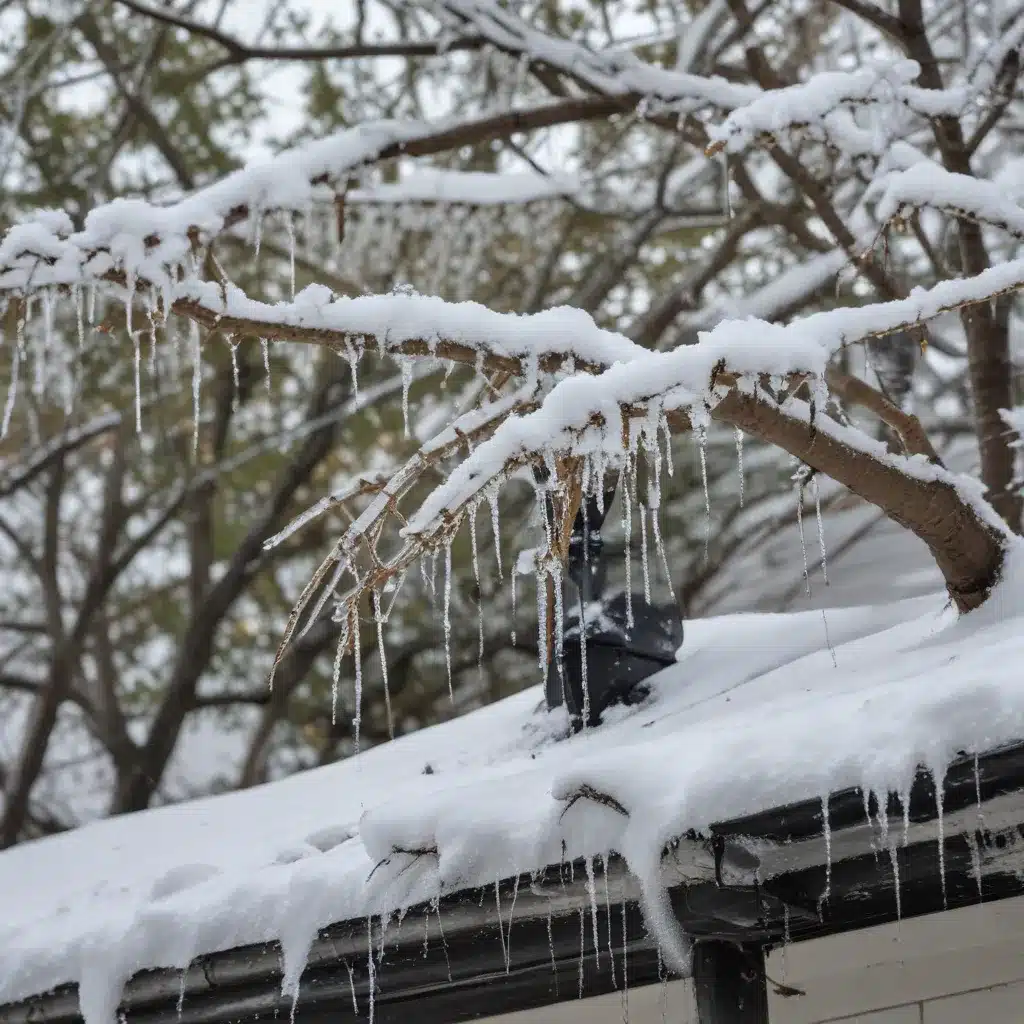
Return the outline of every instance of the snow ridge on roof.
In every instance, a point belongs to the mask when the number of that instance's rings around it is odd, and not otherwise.
[[[122,986],[138,969],[186,966],[195,956],[251,943],[281,940],[287,990],[296,991],[311,942],[320,928],[336,921],[388,914],[460,889],[494,885],[495,879],[542,870],[547,864],[619,851],[650,892],[663,844],[686,830],[857,785],[878,792],[906,792],[921,763],[940,776],[958,751],[982,752],[1024,736],[1024,695],[1015,668],[1024,652],[1024,587],[1016,548],[1006,577],[983,608],[959,620],[937,596],[872,607],[781,615],[742,615],[692,622],[677,665],[656,676],[651,699],[586,734],[563,740],[564,716],[541,710],[537,688],[472,714],[369,751],[351,760],[258,788],[114,819],[7,851],[0,858],[0,1002],[13,1001],[76,981],[86,1024],[114,1021]],[[609,795],[627,814],[587,799],[571,800],[584,788]]]

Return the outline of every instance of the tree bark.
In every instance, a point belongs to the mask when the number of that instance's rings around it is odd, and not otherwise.
[[[909,475],[895,465],[846,443],[751,394],[734,389],[711,411],[714,419],[724,421],[781,448],[817,470],[829,476],[885,512],[887,516],[916,534],[928,547],[942,573],[950,598],[960,612],[968,612],[982,605],[1001,574],[1009,537],[994,523],[987,521],[947,480],[923,480]]]

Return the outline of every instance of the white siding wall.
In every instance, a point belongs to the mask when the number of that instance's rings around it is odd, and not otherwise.
[[[988,1024],[1024,1024],[1024,902],[1024,898],[967,908],[795,945],[768,957],[768,976],[806,993],[791,997],[770,996],[771,1024]],[[629,1024],[695,1024],[696,1016],[688,981],[633,990],[629,994]],[[613,995],[491,1018],[492,1024],[621,1024],[624,1018],[621,995]]]

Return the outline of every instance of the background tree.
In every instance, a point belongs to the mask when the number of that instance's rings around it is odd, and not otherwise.
[[[373,577],[370,549],[389,556],[398,519],[367,533],[365,511],[398,479],[407,516],[466,453],[464,439],[438,433],[458,415],[484,446],[472,457],[494,486],[540,457],[564,517],[604,460],[621,465],[622,422],[607,422],[609,362],[662,367],[677,391],[637,392],[626,418],[679,428],[695,421],[697,442],[674,440],[676,473],[630,484],[632,545],[650,579],[657,505],[674,588],[686,611],[713,609],[730,574],[799,513],[846,502],[846,486],[925,538],[962,608],[982,601],[1001,557],[1004,534],[939,466],[939,457],[970,462],[974,437],[989,501],[1014,531],[1020,526],[1009,411],[1016,404],[1012,349],[1019,214],[1019,52],[1024,14],[1011,5],[765,5],[493,4],[489,0],[362,4],[331,25],[299,3],[270,4],[258,25],[249,4],[35,3],[3,3],[0,287],[6,298],[0,553],[10,585],[0,597],[0,678],[5,694],[3,842],[222,786],[243,785],[352,752],[356,711],[363,744],[464,710],[533,682],[544,631],[493,569],[491,520],[454,532],[484,490],[443,491],[454,519],[423,518],[409,557],[427,548],[441,560],[434,583],[410,572],[389,611],[394,573]],[[333,684],[332,653],[359,620],[315,598],[276,669],[274,689],[264,687],[290,610],[338,533],[369,543],[347,560],[360,575],[348,608],[360,610],[364,705]],[[596,378],[572,394],[586,416],[576,427],[537,413],[544,444],[508,448],[516,424],[571,372]],[[516,551],[537,542],[534,488],[519,483],[501,492],[499,556],[507,574]],[[410,289],[514,313],[577,306],[626,341],[566,315],[510,323],[425,302]],[[810,365],[807,327],[779,335],[761,324],[882,301],[868,313],[806,321],[830,364]],[[710,340],[678,355],[725,319],[746,316],[747,351],[724,324],[724,365],[695,376]],[[264,545],[291,517],[329,492],[342,496],[274,547]],[[853,420],[889,444],[892,459],[835,428]],[[288,157],[225,179],[242,161],[297,146]],[[387,610],[387,701],[375,629]],[[626,478],[655,450],[636,433]],[[311,282],[339,295],[388,294],[341,307]],[[855,540],[872,521],[862,514],[833,544]],[[539,574],[549,606],[556,592],[550,559]],[[298,306],[248,306],[243,295],[290,301]],[[737,429],[751,435],[737,476]],[[58,206],[69,220],[29,212]],[[915,285],[933,290],[899,306]]]

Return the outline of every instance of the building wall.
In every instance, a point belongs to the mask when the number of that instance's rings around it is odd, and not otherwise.
[[[1024,898],[967,908],[794,945],[769,955],[767,966],[768,977],[802,991],[802,995],[780,997],[769,986],[771,1024],[1024,1024]],[[697,1024],[692,994],[688,981],[631,990],[628,996],[629,1024]],[[492,1018],[492,1024],[623,1024],[623,996],[613,995]]]

